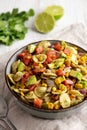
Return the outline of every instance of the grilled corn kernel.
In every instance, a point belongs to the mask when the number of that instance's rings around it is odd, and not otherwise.
[[[79,83],[78,82],[75,86],[75,88],[80,89],[84,88],[83,87],[83,85]]]
[[[81,57],[81,60],[84,62],[86,62],[87,58],[87,56],[85,55]]]
[[[40,62],[39,65],[40,67],[44,67],[43,66]]]
[[[56,87],[52,87],[52,91],[56,91]]]
[[[82,55],[84,56],[81,56],[79,60],[78,60],[80,64],[82,64],[86,63],[87,59],[87,56],[86,55]]]
[[[54,104],[50,102],[49,104],[48,102],[48,109],[53,109],[54,108]]]
[[[60,108],[60,104],[56,104],[54,107],[54,109],[59,109]]]
[[[38,59],[40,60],[38,61],[42,61],[43,59],[43,57],[41,55]]]
[[[21,85],[21,88],[24,89],[25,87],[25,85]]]
[[[64,84],[60,84],[59,89],[63,91],[64,89],[65,91],[65,85]]]
[[[59,78],[57,78],[56,77],[55,82],[57,85],[61,83],[61,79]]]
[[[57,91],[60,95],[62,91],[62,90],[58,89]]]
[[[64,69],[65,65],[64,64],[58,69]]]
[[[46,83],[42,83],[42,86],[47,87],[47,84]]]
[[[71,94],[70,97],[71,101],[73,99],[75,99],[75,95]]]
[[[71,73],[67,72],[65,73],[65,77],[69,77],[69,74]]]
[[[82,74],[87,74],[87,68],[82,68],[81,72],[82,70]]]

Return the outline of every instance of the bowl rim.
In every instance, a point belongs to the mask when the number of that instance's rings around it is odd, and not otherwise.
[[[10,89],[10,86],[7,79],[7,72],[6,74],[7,70],[7,69],[11,59],[15,56],[13,55],[17,56],[16,53],[18,53],[18,52],[23,50],[24,49],[29,45],[32,44],[36,44],[42,41],[47,41],[52,42],[56,43],[54,42],[60,42],[60,44],[62,40],[55,40],[57,39],[53,40],[48,40],[44,39],[46,40],[35,41],[37,42],[32,42],[18,49],[11,55],[6,64],[5,69],[5,81],[8,88],[12,94],[12,96],[16,98],[21,104],[30,109],[32,109],[36,111],[48,113],[58,113],[70,111],[70,110],[75,109],[80,107],[87,102],[87,99],[84,100],[78,104],[77,104],[73,106],[67,107],[69,108],[64,108],[56,110],[52,109],[54,110],[51,109],[48,109],[38,108],[28,104],[21,99],[17,94]],[[87,50],[86,50],[83,48],[73,43],[69,42],[68,42],[64,40],[66,43],[72,46],[74,46],[78,48],[80,49],[78,50],[80,50],[87,53]],[[54,43],[50,43],[52,44]]]

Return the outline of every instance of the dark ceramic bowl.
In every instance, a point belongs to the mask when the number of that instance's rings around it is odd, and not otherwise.
[[[28,46],[25,46],[21,48],[14,53],[10,58],[7,63],[5,70],[5,75],[6,83],[10,91],[17,101],[18,104],[25,110],[34,116],[42,118],[53,119],[58,119],[73,115],[74,113],[75,115],[78,111],[79,110],[82,108],[83,108],[83,107],[86,103],[87,102],[86,99],[82,102],[76,105],[69,108],[62,109],[58,110],[50,110],[40,109],[33,106],[31,106],[28,104],[22,101],[15,92],[12,91],[10,85],[11,87],[10,83],[7,78],[7,74],[11,73],[11,64],[17,59],[17,55]],[[70,44],[69,45],[78,47],[79,50],[83,52],[87,53],[87,51],[78,46],[75,45],[71,43],[66,42],[68,43],[66,44]],[[62,41],[56,40],[47,40],[50,41],[53,45],[55,42],[59,42],[57,41],[61,42]],[[39,42],[31,43],[32,44],[36,44],[41,41],[37,41]]]

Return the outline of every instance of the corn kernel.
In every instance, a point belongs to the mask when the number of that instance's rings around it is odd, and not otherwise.
[[[46,83],[42,83],[42,86],[47,87],[47,84]]]
[[[32,58],[30,57],[32,56],[27,56],[28,59]]]
[[[67,72],[65,73],[65,77],[69,77],[69,74],[71,73]]]
[[[56,104],[54,107],[54,109],[59,109],[60,108],[60,104]]]
[[[43,57],[41,56],[37,58],[40,60],[38,61],[42,61],[43,59]]]
[[[59,78],[57,78],[56,77],[55,82],[57,85],[61,83],[61,79]]]
[[[78,60],[80,64],[82,64],[86,63],[87,59],[87,56],[85,55],[84,55]]]
[[[79,83],[78,82],[75,86],[75,88],[77,88],[82,89],[83,87],[83,85]]]
[[[52,87],[52,91],[56,91],[56,87]]]
[[[86,61],[87,59],[86,55],[82,56],[81,59],[82,61]]]
[[[25,85],[21,85],[21,88],[24,89],[25,87]]]
[[[87,74],[87,68],[84,68],[80,71],[82,71],[82,74]]]
[[[59,89],[63,91],[64,89],[65,91],[65,85],[61,84],[60,83]]]
[[[40,62],[39,65],[40,67],[44,67],[43,66]]]
[[[54,105],[53,103],[49,102],[48,105],[48,109],[53,109]]]
[[[60,95],[62,91],[61,90],[57,90],[57,91]]]
[[[75,99],[75,95],[71,94],[70,97],[70,99]]]
[[[58,69],[64,69],[65,65],[64,64]]]

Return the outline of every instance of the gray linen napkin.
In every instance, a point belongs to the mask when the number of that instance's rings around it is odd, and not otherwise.
[[[11,55],[15,50],[8,53],[7,53],[0,58],[0,94],[4,95],[4,96],[6,99],[9,107],[9,111],[8,116],[13,123],[17,128],[19,130],[78,130],[87,130],[87,116],[86,118],[87,112],[87,107],[85,106],[80,112],[75,115],[73,115],[70,117],[65,117],[64,119],[54,120],[48,120],[37,118],[36,118],[32,116],[28,113],[21,109],[16,103],[16,102],[5,84],[5,80],[4,75],[5,66],[8,60]],[[48,36],[48,39],[57,39],[63,40],[76,44],[84,48],[85,49],[87,49],[87,31],[84,25],[82,24],[74,24],[76,25],[72,25],[64,29],[59,32],[56,32],[54,36],[50,36],[50,38]],[[38,39],[41,40],[43,39]],[[1,121],[0,123],[2,123]]]

